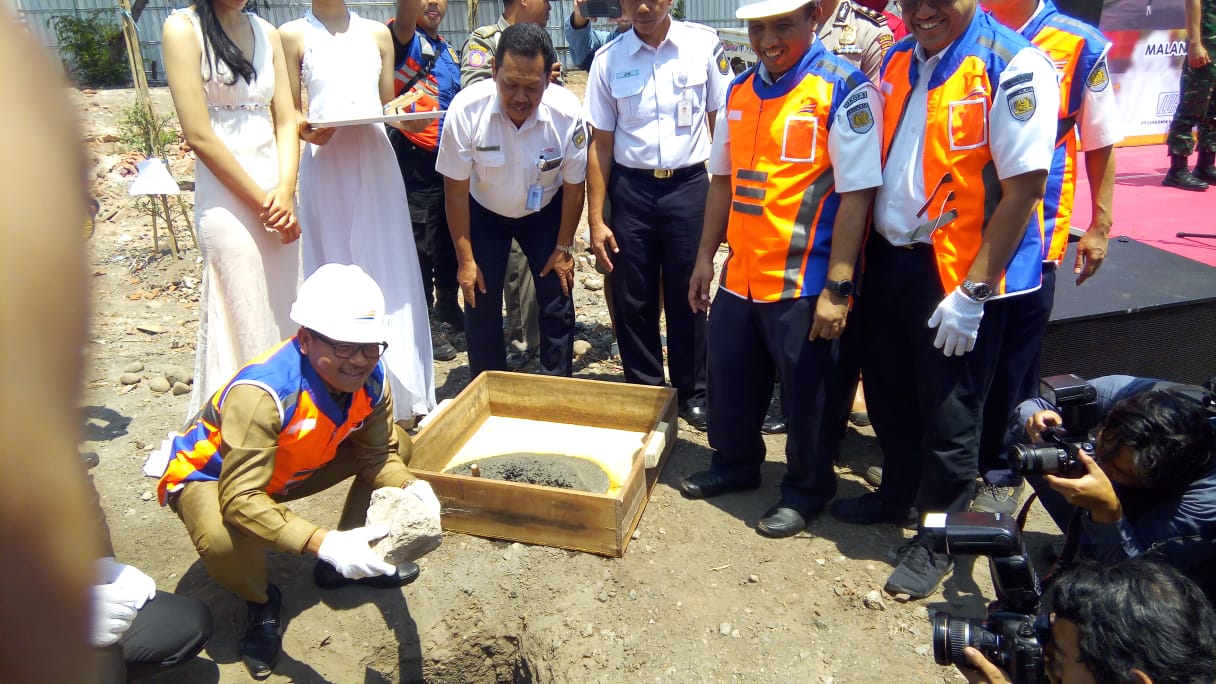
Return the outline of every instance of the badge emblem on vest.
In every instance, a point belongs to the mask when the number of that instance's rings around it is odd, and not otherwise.
[[[1012,116],[1016,119],[1022,121],[1028,120],[1033,114],[1036,108],[1037,103],[1033,87],[1025,87],[1011,93],[1007,97],[1007,105]]]
[[[1092,91],[1097,92],[1104,90],[1110,82],[1110,78],[1107,69],[1107,63],[1103,59],[1094,69],[1091,73],[1086,82],[1087,88]]]
[[[860,135],[869,132],[873,127],[874,123],[874,119],[870,110],[868,102],[854,107],[847,111],[847,116],[852,130]]]

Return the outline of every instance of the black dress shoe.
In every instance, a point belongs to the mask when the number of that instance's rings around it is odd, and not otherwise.
[[[889,523],[901,525],[908,525],[917,523],[917,515],[915,507],[901,508],[893,508],[885,504],[877,493],[868,493],[856,498],[840,499],[833,502],[830,507],[831,514],[836,518],[844,522],[854,524],[862,524]]]
[[[454,296],[449,300],[437,301],[434,307],[433,314],[434,319],[447,325],[456,333],[461,333],[465,331],[464,318],[462,311]]]
[[[281,653],[282,647],[282,629],[280,620],[281,594],[277,586],[269,585],[267,589],[268,601],[262,604],[247,602],[247,627],[241,643],[241,659],[252,678],[259,680],[266,679],[271,673]]]
[[[680,484],[680,489],[686,497],[694,499],[707,499],[727,493],[757,489],[761,485],[759,477],[753,480],[738,480],[727,476],[720,472],[712,469],[695,473],[682,480]]]
[[[763,535],[775,538],[784,538],[793,536],[805,529],[807,525],[807,519],[800,511],[795,508],[779,503],[770,509],[758,523],[757,529]]]
[[[397,588],[413,582],[420,574],[420,567],[416,564],[408,561],[397,564],[395,573],[391,575],[378,575],[358,580],[346,578],[327,562],[319,559],[314,566],[314,584],[323,589],[335,589],[352,585],[357,585],[378,588]]]
[[[787,423],[783,417],[772,417],[765,420],[761,427],[762,434],[783,434],[787,432]]]
[[[691,406],[683,408],[679,412],[679,416],[692,427],[697,430],[703,432],[707,430],[707,412],[705,408],[701,406]]]

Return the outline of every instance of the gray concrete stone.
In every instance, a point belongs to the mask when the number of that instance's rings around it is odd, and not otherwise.
[[[373,550],[391,564],[415,560],[439,547],[442,537],[437,500],[430,506],[408,489],[393,487],[384,487],[373,492],[366,520],[367,525],[384,525],[389,527],[389,534],[372,545]],[[425,487],[429,493],[429,484],[421,483],[410,487]]]

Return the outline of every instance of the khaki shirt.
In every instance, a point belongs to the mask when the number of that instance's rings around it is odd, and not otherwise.
[[[849,62],[860,70],[874,83],[878,83],[880,70],[884,56],[894,42],[892,32],[888,27],[885,15],[847,0],[840,0],[833,17],[824,19],[818,31],[818,36],[827,50]]]
[[[497,48],[501,32],[511,25],[501,16],[496,24],[478,27],[467,38],[461,50],[460,71],[460,86],[462,90],[479,81],[491,78],[493,58]]]

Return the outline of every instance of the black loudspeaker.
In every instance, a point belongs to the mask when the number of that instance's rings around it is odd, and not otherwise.
[[[1107,257],[1098,274],[1078,288],[1072,273],[1077,243],[1071,243],[1058,273],[1053,311],[1043,342],[1040,376],[1069,373],[1091,378],[1104,375],[1123,374],[1199,384],[1216,374],[1216,268],[1127,238],[1111,239]]]

